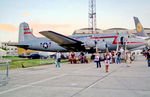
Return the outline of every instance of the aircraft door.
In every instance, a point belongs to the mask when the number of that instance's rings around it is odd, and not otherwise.
[[[123,36],[121,38],[120,36],[120,41],[121,45],[124,45],[125,41],[123,40],[125,40]]]

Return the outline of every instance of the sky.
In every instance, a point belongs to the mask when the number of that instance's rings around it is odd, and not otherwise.
[[[65,35],[71,35],[74,31],[74,30],[82,28],[87,28],[88,26],[88,6],[89,0],[0,0],[0,14],[1,12],[0,19],[0,42],[5,42],[9,41],[16,42],[18,41],[19,25],[20,23],[25,22],[29,23],[30,28],[34,29],[33,30],[33,34],[38,37],[39,37],[43,36],[39,34],[40,31],[47,30],[52,30]],[[144,27],[146,27],[150,28],[150,0],[98,0],[96,1],[97,23],[97,28],[104,29],[112,28],[117,27],[132,29],[135,29],[134,25],[133,16],[137,16],[140,20]]]

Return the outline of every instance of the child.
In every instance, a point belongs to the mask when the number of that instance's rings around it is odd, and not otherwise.
[[[110,54],[107,52],[106,55],[106,61],[105,59],[106,67],[106,72],[108,72],[108,70],[111,58]]]

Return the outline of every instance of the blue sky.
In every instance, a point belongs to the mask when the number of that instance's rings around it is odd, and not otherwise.
[[[34,35],[39,36],[38,32],[44,30],[53,30],[61,33],[62,34],[68,35],[72,34],[75,29],[79,29],[81,28],[88,27],[88,4],[89,0],[0,0],[0,10],[1,14],[0,19],[0,41],[17,41],[18,37],[18,27],[20,23],[25,21],[25,22],[29,23],[30,27],[33,28],[34,34]],[[97,6],[96,4],[97,14],[97,27],[101,29],[106,29],[116,27],[121,27],[125,28],[134,29],[135,27],[134,28],[133,16],[135,16],[139,17],[139,18],[142,23],[144,27],[150,27],[150,0],[97,0]]]

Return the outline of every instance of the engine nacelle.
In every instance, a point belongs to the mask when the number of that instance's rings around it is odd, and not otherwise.
[[[88,48],[86,49],[91,48],[95,47],[95,42],[93,41],[88,41],[87,39],[86,43],[85,41],[83,45],[86,47],[84,48]]]
[[[106,50],[106,43],[104,42],[98,42],[97,44],[97,48],[101,50]]]
[[[96,46],[99,50],[106,50],[106,43],[102,41],[97,41],[96,43],[93,41],[88,41],[84,43],[84,45],[86,49],[95,48],[95,44]]]

